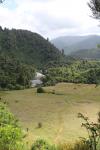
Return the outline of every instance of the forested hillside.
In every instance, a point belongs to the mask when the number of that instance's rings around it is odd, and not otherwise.
[[[96,48],[94,49],[89,49],[79,50],[70,54],[70,56],[71,56],[77,59],[85,59],[90,60],[91,58],[91,60],[95,59],[96,60],[100,60],[100,48]]]
[[[40,36],[39,34],[24,30],[14,30],[16,29],[9,30],[5,28],[5,29],[0,28],[0,88],[5,89],[19,89],[26,88],[31,86],[31,81],[34,77],[35,71],[37,69],[42,69],[43,73],[47,76],[46,77],[43,81],[44,85],[54,85],[55,83],[62,82],[86,83],[94,83],[99,84],[100,80],[99,76],[100,72],[100,62],[98,61],[76,61],[77,57],[73,58],[73,54],[71,57],[65,57],[63,49],[61,52],[50,43],[48,39],[47,40]],[[98,50],[96,56],[100,57],[98,52],[99,52]]]
[[[30,81],[34,78],[35,72],[35,70],[33,66],[28,66],[30,65],[23,64],[20,62],[14,57],[10,56],[11,57],[4,55],[6,54],[0,53],[0,88],[3,89],[12,89],[10,90],[14,89],[18,90],[19,89],[27,88],[31,86],[31,82]]]
[[[18,30],[14,29],[10,30],[5,28],[6,29],[2,29],[2,27],[0,27],[0,88],[5,89],[20,89],[28,87],[32,86],[31,85],[30,81],[34,78],[35,69],[41,69],[45,67],[63,65],[61,64],[65,64],[67,59],[66,58],[62,52],[61,52],[50,43],[48,39],[47,40],[40,36],[39,34],[30,32],[31,31],[23,30]]]
[[[51,63],[52,64],[61,63],[65,61],[64,55],[56,48],[50,43],[48,39],[47,40],[43,38],[43,37],[36,33],[33,33],[29,31],[25,30],[14,30],[16,29],[9,30],[5,28],[4,31],[1,27],[0,29],[0,51],[10,56],[11,55],[15,56],[18,59],[22,62],[26,64],[32,64],[36,67],[38,67],[40,68],[46,65]]]

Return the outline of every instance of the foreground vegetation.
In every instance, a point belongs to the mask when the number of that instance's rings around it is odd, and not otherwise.
[[[55,143],[53,144],[60,143],[73,143],[81,137],[82,136],[86,138],[87,134],[84,128],[83,130],[80,125],[81,125],[82,121],[81,120],[77,118],[77,113],[81,112],[87,116],[89,116],[90,119],[95,121],[95,120],[97,113],[100,109],[100,86],[99,86],[95,88],[95,85],[79,84],[70,84],[62,83],[60,84],[55,85],[57,86],[47,87],[43,88],[45,92],[46,93],[37,93],[37,89],[31,89],[16,91],[6,91],[0,92],[1,101],[7,104],[10,109],[15,115],[19,120],[22,126],[26,132],[28,128],[28,134],[26,138],[25,139],[28,143],[28,145],[32,145],[33,141],[39,138],[47,139],[50,143]]]
[[[11,113],[10,112],[6,107],[6,106],[1,103],[0,104],[0,149],[3,150],[17,150],[18,146],[20,148],[22,144],[22,140],[23,134],[21,129],[18,123],[18,122],[17,118],[16,120],[13,114]]]
[[[3,103],[0,103],[0,150],[27,150],[25,149],[34,150],[99,150],[100,146],[99,144],[100,142],[100,112],[98,115],[98,121],[94,123],[89,122],[89,119],[80,113],[79,113],[78,117],[83,119],[84,123],[82,123],[82,127],[83,126],[87,129],[88,137],[89,138],[84,138],[78,142],[74,144],[68,144],[70,145],[63,143],[65,144],[51,144],[47,141],[43,139],[37,139],[32,145],[30,149],[27,144],[23,139],[27,136],[28,128],[26,133],[19,125],[18,121],[15,117],[8,109]]]

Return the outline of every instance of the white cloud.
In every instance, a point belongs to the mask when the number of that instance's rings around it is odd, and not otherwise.
[[[0,6],[0,25],[4,27],[13,28],[19,28],[31,30],[31,31],[40,33],[41,34],[46,37],[50,37],[52,38],[57,36],[66,35],[86,34],[99,33],[98,21],[93,19],[89,16],[91,13],[87,5],[87,0],[39,0],[14,0],[12,3],[12,0],[9,0],[9,4],[6,3],[6,0],[4,4]]]

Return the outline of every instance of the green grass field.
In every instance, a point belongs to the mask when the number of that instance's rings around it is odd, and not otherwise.
[[[86,136],[86,132],[85,129],[81,128],[81,120],[77,118],[77,114],[80,112],[88,116],[91,120],[95,121],[97,116],[98,111],[100,111],[100,86],[96,87],[95,89],[95,85],[75,84],[69,84],[61,83],[53,87],[49,87],[43,88],[48,92],[55,90],[55,94],[50,93],[38,94],[36,93],[36,89],[29,89],[17,91],[10,91],[0,92],[0,98],[1,96],[3,102],[8,102],[8,105],[11,111],[16,115],[24,129],[28,128],[29,129],[28,134],[26,141],[30,141],[31,144],[37,137],[48,139],[49,141],[55,143],[68,141],[66,142],[73,142],[81,137]],[[42,124],[42,128],[37,128],[40,121]]]

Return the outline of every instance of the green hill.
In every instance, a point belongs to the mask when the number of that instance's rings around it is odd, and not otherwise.
[[[25,30],[14,30],[16,29],[9,30],[5,28],[4,31],[0,26],[0,52],[2,52],[9,56],[13,55],[14,56],[19,60],[24,63],[28,64],[32,64],[36,67],[38,67],[40,68],[49,64],[55,64],[59,62],[59,63],[64,61],[65,59],[63,54],[52,44],[47,40],[43,38],[43,37],[36,33],[33,33],[29,31]]]
[[[100,49],[98,48],[94,48],[96,49],[90,49],[86,50],[88,49],[83,50],[79,50],[70,54],[72,57],[81,59],[85,59],[90,60],[88,59],[94,60],[92,59],[99,60],[100,60]]]
[[[66,57],[63,52],[59,51],[54,45],[50,43],[48,39],[45,39],[40,35],[36,33],[33,33],[29,31],[25,30],[18,30],[14,29],[10,30],[5,28],[6,29],[2,29],[2,27],[0,27],[0,88],[3,89],[18,89],[27,88],[31,86],[30,79],[31,81],[34,77],[35,70],[38,69],[46,70],[49,67],[61,66],[73,61],[74,60],[69,58],[71,57]]]

